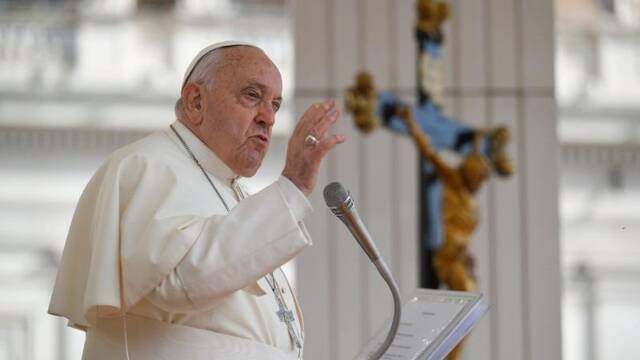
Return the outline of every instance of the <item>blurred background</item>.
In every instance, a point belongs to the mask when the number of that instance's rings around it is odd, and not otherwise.
[[[297,85],[297,77],[315,74],[296,71],[296,37],[300,30],[293,0],[0,0],[0,360],[80,359],[84,334],[69,328],[63,320],[45,314],[74,206],[92,174],[111,151],[155,130],[166,128],[174,119],[173,110],[183,72],[192,57],[205,45],[227,39],[247,40],[263,48],[281,70],[284,83],[284,106],[277,119],[271,150],[261,171],[249,184],[256,191],[275,179],[283,166],[287,137],[296,120],[295,98],[341,96],[340,89],[324,92]],[[553,38],[540,40],[555,45],[555,117],[553,121],[559,147],[558,199],[559,247],[562,321],[549,327],[562,326],[561,356],[568,360],[640,359],[640,344],[637,340],[640,318],[640,0],[555,0],[553,4]],[[484,0],[479,2],[490,7],[515,1]],[[461,0],[452,0],[453,15],[466,4]],[[324,360],[337,351],[306,355]],[[499,358],[486,354],[466,358]],[[524,353],[510,359],[532,358]],[[445,74],[456,77],[455,68]],[[410,9],[413,1],[402,1]]]
[[[560,184],[561,246],[563,277],[563,344],[565,359],[632,359],[640,356],[640,346],[633,335],[640,327],[640,210],[640,0],[556,0],[556,92],[558,108],[558,133],[562,151]]]
[[[80,359],[84,334],[68,327],[64,321],[46,314],[57,266],[77,200],[92,174],[112,150],[138,139],[152,131],[165,128],[174,121],[173,107],[177,99],[184,70],[198,51],[208,44],[229,39],[249,41],[263,48],[283,73],[285,99],[291,97],[293,82],[293,65],[292,36],[284,0],[265,1],[197,0],[0,0],[0,360],[35,359]],[[278,118],[272,149],[260,174],[250,181],[255,190],[275,179],[282,166],[287,133],[291,130],[291,101],[285,101]]]

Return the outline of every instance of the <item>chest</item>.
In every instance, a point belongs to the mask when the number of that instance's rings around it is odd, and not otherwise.
[[[450,226],[456,226],[471,230],[477,225],[478,219],[478,213],[477,206],[471,194],[465,191],[458,191],[445,185],[443,193],[443,221]]]
[[[195,211],[197,215],[204,217],[214,215],[222,215],[226,214],[237,205],[239,201],[248,196],[244,187],[237,181],[226,179],[221,179],[208,172],[208,179],[200,169],[195,167],[191,168],[185,167],[178,181],[177,188],[180,194],[177,200]]]

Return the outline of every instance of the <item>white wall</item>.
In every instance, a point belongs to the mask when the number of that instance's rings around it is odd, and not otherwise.
[[[445,29],[445,112],[476,126],[508,125],[514,139],[510,151],[517,163],[516,175],[507,180],[493,180],[478,194],[482,220],[473,240],[472,250],[476,259],[481,291],[488,297],[492,309],[473,333],[465,355],[466,359],[561,359],[559,246],[558,241],[558,152],[553,84],[553,4],[551,0],[493,0],[473,1],[449,0],[453,16]],[[318,187],[312,199],[315,211],[307,222],[316,244],[298,258],[298,288],[305,313],[306,337],[306,359],[350,359],[390,314],[390,299],[386,288],[341,224],[330,215],[321,197],[322,186],[330,181],[339,180],[351,189],[364,220],[399,282],[405,299],[417,283],[417,155],[411,141],[381,130],[365,136],[354,129],[348,116],[344,116],[338,130],[349,138],[323,165]],[[415,79],[413,27],[415,21],[414,0],[297,0],[293,6],[296,62],[296,111],[300,115],[311,102],[330,97],[342,99],[343,92],[359,69],[371,70],[380,89],[391,89],[407,100],[413,101]]]

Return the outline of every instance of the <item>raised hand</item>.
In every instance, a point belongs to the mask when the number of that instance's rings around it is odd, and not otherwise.
[[[343,142],[347,139],[342,135],[326,135],[327,130],[336,122],[340,115],[340,111],[336,107],[336,100],[328,100],[324,102],[312,104],[305,112],[300,119],[289,140],[285,165],[282,175],[291,180],[305,195],[309,196],[315,187],[320,164],[325,155],[338,144]]]

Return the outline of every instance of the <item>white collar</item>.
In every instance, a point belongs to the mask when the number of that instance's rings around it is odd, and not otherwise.
[[[175,121],[172,126],[183,139],[205,170],[210,173],[219,178],[226,180],[230,182],[239,177],[204,143],[189,129],[179,121]],[[186,150],[180,141],[173,132],[169,128],[169,134],[186,153]]]

